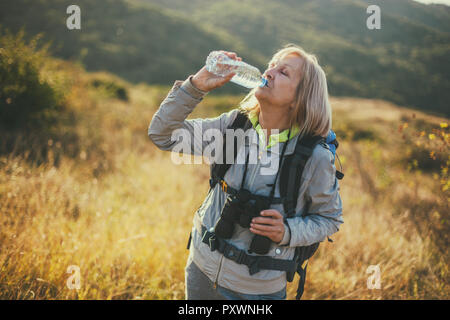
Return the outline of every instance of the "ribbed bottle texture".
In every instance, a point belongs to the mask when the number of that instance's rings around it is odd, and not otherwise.
[[[219,51],[212,51],[208,56],[206,62],[206,67],[208,71],[216,75],[221,76],[225,76],[234,71],[236,74],[230,81],[247,88],[254,88],[259,86],[263,87],[267,84],[267,80],[263,78],[261,72],[257,68],[246,63],[242,61],[233,60],[223,53]]]

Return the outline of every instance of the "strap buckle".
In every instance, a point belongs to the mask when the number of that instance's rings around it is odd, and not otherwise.
[[[231,245],[227,244],[226,244],[223,252],[224,256],[231,260],[235,261],[238,264],[243,264],[245,257],[245,253],[241,250]]]
[[[202,238],[202,242],[209,246],[211,251],[215,251],[218,247],[218,239],[217,239],[215,234],[211,232],[209,232],[203,225],[202,228],[202,234],[203,232]]]
[[[223,192],[227,193],[228,187],[227,183],[223,180],[220,180],[220,184]]]
[[[258,260],[258,257],[256,257],[252,259],[248,267],[249,267],[249,274],[252,275],[259,272],[262,269],[260,268],[261,256]]]

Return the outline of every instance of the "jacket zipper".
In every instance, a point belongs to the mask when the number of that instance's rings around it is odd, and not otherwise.
[[[248,179],[248,189],[249,191],[254,182],[256,178],[257,173],[260,168],[260,147],[258,144],[258,152],[257,157],[258,159],[254,165],[254,169],[251,173],[250,179]],[[250,150],[247,151],[250,152]]]
[[[215,289],[217,288],[218,280],[221,269],[224,256],[222,255],[220,259],[219,265],[215,280],[213,286],[214,290]]]
[[[224,257],[223,253],[220,259],[219,265],[213,286],[214,289],[217,289],[218,281],[218,280],[222,266]],[[254,175],[254,172],[252,177],[254,181],[254,178],[255,174]],[[247,155],[245,154],[244,154],[245,156]]]

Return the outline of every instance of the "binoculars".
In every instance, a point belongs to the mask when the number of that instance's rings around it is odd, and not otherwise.
[[[215,226],[215,234],[220,237],[226,239],[231,238],[235,227],[235,223],[237,223],[244,228],[249,228],[253,218],[260,216],[261,211],[269,208],[270,204],[269,200],[264,198],[258,198],[255,200],[250,200],[251,194],[247,189],[241,189],[236,195],[232,196],[228,195],[220,217]],[[271,240],[267,237],[259,235],[254,235],[250,245],[249,251],[252,252],[263,255],[268,253],[271,245]]]

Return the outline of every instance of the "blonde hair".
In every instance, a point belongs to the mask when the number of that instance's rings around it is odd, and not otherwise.
[[[319,135],[326,138],[332,124],[332,116],[328,93],[326,77],[325,73],[319,64],[316,56],[306,52],[299,46],[293,44],[289,44],[275,53],[268,65],[275,64],[286,56],[293,54],[297,55],[303,59],[301,71],[301,79],[296,89],[294,107],[291,111],[290,127],[296,124],[299,128],[300,139],[305,135]],[[240,110],[250,116],[260,111],[259,103],[255,96],[255,92],[257,88],[251,90],[247,96],[240,102],[239,107]]]

